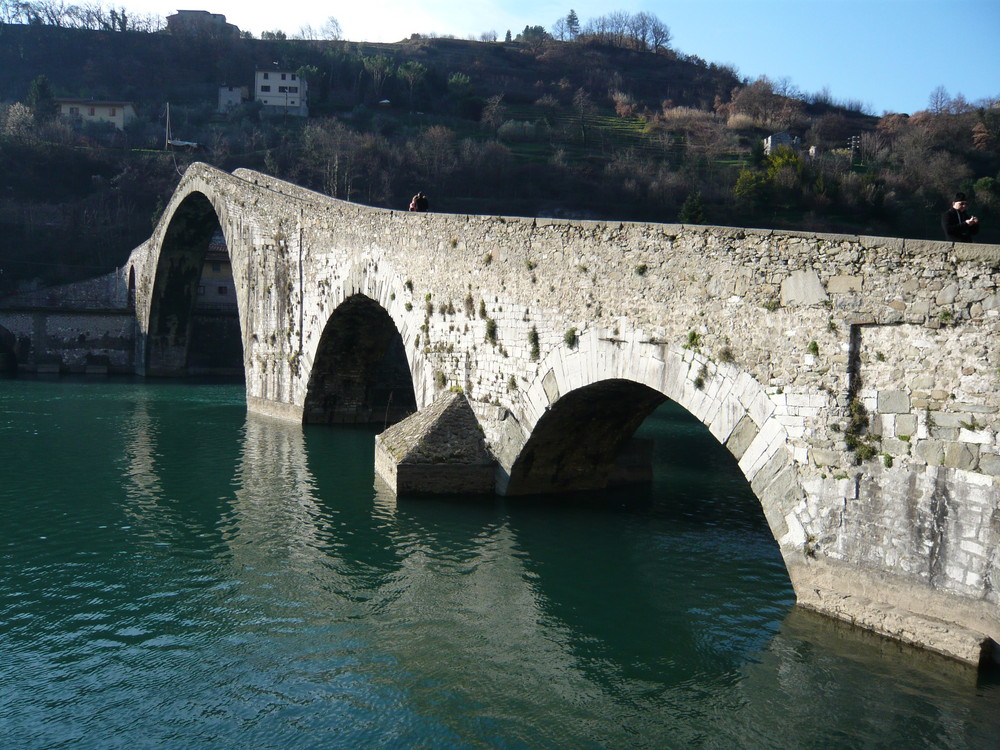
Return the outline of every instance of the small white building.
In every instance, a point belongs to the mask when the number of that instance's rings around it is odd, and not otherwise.
[[[258,70],[255,75],[254,98],[263,105],[265,113],[294,115],[299,116],[308,116],[308,89],[307,82],[295,73],[290,71],[272,70]]]
[[[59,108],[59,114],[72,120],[87,122],[110,122],[117,130],[124,130],[125,126],[137,117],[134,106],[131,102],[81,99],[72,99],[58,98],[54,100]]]
[[[764,139],[764,151],[766,155],[770,155],[772,151],[780,146],[786,146],[798,150],[801,144],[799,136],[793,136],[787,132],[783,131],[771,135]]]
[[[230,86],[224,85],[219,87],[218,98],[218,112],[223,113],[241,105],[245,101],[249,100],[249,94],[248,87],[244,86]]]

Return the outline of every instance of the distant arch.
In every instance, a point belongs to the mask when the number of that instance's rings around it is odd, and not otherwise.
[[[18,369],[17,346],[17,337],[11,332],[2,326],[0,326],[0,373],[16,373]]]
[[[622,379],[595,382],[577,389],[561,397],[539,418],[511,470],[508,494],[527,494],[561,492],[602,488],[613,480],[613,469],[623,447],[646,418],[667,399],[664,395],[642,384]]]

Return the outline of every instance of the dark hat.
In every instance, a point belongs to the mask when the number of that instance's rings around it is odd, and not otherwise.
[[[955,200],[956,202],[961,201],[966,201],[967,199],[966,194],[963,192],[957,192],[955,196]]]

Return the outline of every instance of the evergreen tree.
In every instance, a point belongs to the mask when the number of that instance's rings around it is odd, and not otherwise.
[[[688,195],[679,212],[677,221],[682,224],[707,224],[702,195],[699,191]]]
[[[575,10],[571,9],[566,19],[567,29],[572,37],[574,38],[578,36],[580,32],[580,25],[579,18]]]
[[[31,82],[27,98],[27,103],[31,110],[37,123],[41,123],[49,121],[57,115],[58,107],[53,95],[50,83],[45,75],[40,75]]]

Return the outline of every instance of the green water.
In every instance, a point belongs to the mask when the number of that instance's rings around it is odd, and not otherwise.
[[[239,386],[0,379],[0,748],[538,748],[990,748],[1000,747],[1000,684],[996,679],[792,608],[793,596],[780,556],[746,483],[707,433],[676,410],[660,409],[641,429],[657,441],[657,480],[651,488],[551,500],[458,499],[396,501],[373,485],[373,430],[301,427],[246,415],[243,390]]]

